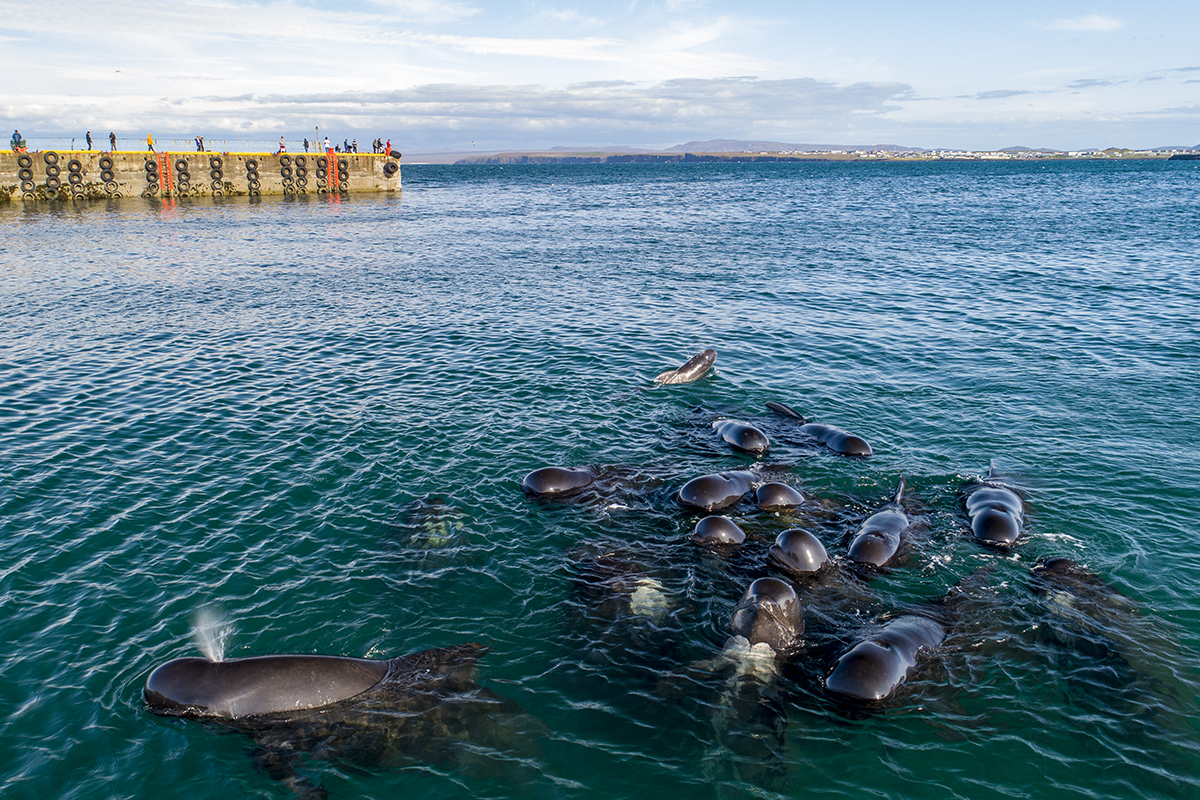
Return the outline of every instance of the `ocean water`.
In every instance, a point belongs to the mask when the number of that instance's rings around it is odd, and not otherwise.
[[[468,641],[488,644],[479,682],[524,709],[528,733],[498,755],[446,762],[419,754],[386,763],[305,756],[302,772],[334,797],[720,797],[1191,798],[1200,793],[1200,604],[1196,509],[1200,495],[1200,169],[1192,162],[405,167],[403,196],[161,202],[132,199],[82,206],[0,206],[0,676],[0,794],[7,798],[292,797],[292,790],[255,767],[250,736],[146,712],[140,691],[155,665],[200,651],[192,636],[198,612],[225,615],[225,657],[295,652],[381,658]],[[805,526],[839,557],[859,523],[887,504],[902,476],[912,529],[896,566],[798,586],[808,622],[805,648],[771,676],[739,679],[715,665],[731,612],[780,530]],[[947,641],[923,657],[893,698],[872,708],[837,703],[821,685],[839,652],[900,613],[930,613],[959,586]],[[740,553],[710,554],[686,540],[697,519],[672,499],[689,478],[734,467],[796,485],[812,502],[794,515],[768,514],[745,502],[728,511],[751,535]],[[1027,507],[1023,539],[1001,551],[972,540],[960,493],[992,466],[1021,490]],[[588,559],[609,551],[639,565],[654,602],[637,614],[585,581]],[[872,458],[847,459],[807,441],[763,404],[775,400],[867,438]],[[524,497],[523,475],[548,465],[599,467],[599,490],[554,503]],[[1076,559],[1103,582],[1088,593],[1038,592],[1030,568],[1056,555]],[[763,459],[732,452],[710,430],[724,416],[760,424],[774,445]],[[708,346],[719,352],[714,372],[694,384],[654,387],[652,378]]]

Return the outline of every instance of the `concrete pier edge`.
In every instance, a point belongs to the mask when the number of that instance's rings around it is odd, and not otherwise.
[[[0,150],[0,202],[22,200],[26,202],[108,199],[118,197],[156,197],[160,198],[401,192],[400,154],[395,151],[386,154],[321,152],[309,153],[225,152],[206,151],[176,152],[75,150],[18,152]]]

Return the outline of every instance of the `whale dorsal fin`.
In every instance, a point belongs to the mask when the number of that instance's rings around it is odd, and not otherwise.
[[[767,401],[765,404],[768,409],[784,416],[787,416],[798,420],[802,423],[807,423],[807,421],[801,414],[785,404],[774,401]]]

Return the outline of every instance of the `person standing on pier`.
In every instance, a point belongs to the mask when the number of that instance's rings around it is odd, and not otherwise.
[[[110,144],[110,152],[116,151],[116,139],[115,132],[110,132],[109,136]]]
[[[87,131],[85,135],[88,150],[91,151],[93,146],[93,141],[91,136],[90,131]]]
[[[305,137],[303,141],[303,145],[305,153],[308,153],[310,145],[309,140]]]
[[[155,148],[154,147],[154,143],[152,138],[152,134],[148,134],[147,137],[148,152],[154,152]]]
[[[330,149],[330,142],[328,137],[326,136],[324,140],[324,150],[327,151]]]
[[[286,147],[285,140],[283,136],[281,136],[279,142],[279,146],[278,153],[282,153],[286,152]]]

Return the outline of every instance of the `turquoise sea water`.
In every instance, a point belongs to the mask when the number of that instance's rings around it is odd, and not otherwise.
[[[527,791],[562,797],[742,796],[1188,798],[1200,794],[1200,603],[1196,508],[1200,493],[1200,322],[1200,169],[1190,162],[405,167],[403,198],[195,201],[168,206],[135,198],[86,207],[0,206],[0,581],[0,795],[13,798],[289,797],[289,790],[253,768],[247,736],[145,712],[140,689],[156,664],[198,651],[190,636],[197,609],[219,607],[233,623],[227,657],[297,651],[381,658],[465,641],[489,644],[480,681],[539,720],[536,746],[514,745],[517,771],[307,760],[307,774],[336,797],[515,797]],[[865,517],[884,506],[903,475],[915,531],[899,565],[867,581],[846,579],[861,601],[831,609],[828,588],[802,587],[811,646],[758,691],[684,669],[719,652],[730,613],[777,533],[793,523],[814,529],[835,556]],[[735,507],[752,539],[740,555],[713,557],[686,542],[696,519],[671,498],[690,477],[757,463],[718,442],[708,424],[722,415],[762,424],[775,446],[755,467],[804,490],[816,509],[788,518]],[[922,608],[962,581],[973,590],[948,638],[885,706],[865,712],[835,704],[819,685],[840,650],[897,612]],[[669,608],[655,619],[604,620],[576,584],[578,546],[590,542],[631,556],[664,590]],[[1026,536],[1009,551],[985,549],[968,535],[959,489],[994,465],[1025,493]],[[553,504],[525,498],[521,477],[542,465],[601,465],[612,478],[601,494]],[[1030,567],[1052,555],[1078,559],[1129,601],[1044,596],[1030,589]],[[763,407],[771,399],[866,437],[876,455],[855,461],[809,445]],[[652,377],[708,346],[719,351],[714,373],[692,385],[652,387]]]

